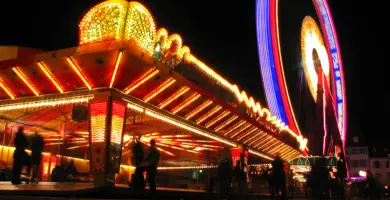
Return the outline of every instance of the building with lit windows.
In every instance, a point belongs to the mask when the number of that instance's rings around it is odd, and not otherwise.
[[[107,185],[115,183],[127,183],[134,170],[131,149],[135,142],[141,142],[147,147],[151,139],[157,140],[158,149],[162,154],[158,170],[162,172],[190,170],[200,171],[215,168],[211,160],[216,157],[227,157],[233,160],[238,159],[251,163],[251,159],[262,164],[271,161],[276,153],[280,153],[282,159],[287,162],[308,154],[307,141],[303,136],[291,130],[266,108],[237,85],[228,81],[193,54],[179,35],[162,28],[158,28],[152,16],[144,6],[136,2],[129,2],[122,0],[110,0],[97,5],[84,16],[79,25],[79,46],[71,48],[46,52],[18,47],[0,47],[0,158],[2,167],[12,167],[13,139],[18,126],[24,126],[27,135],[37,132],[44,136],[45,146],[42,162],[41,180],[51,180],[50,174],[57,167],[76,166],[78,181],[92,181],[96,185]]]
[[[383,184],[390,184],[390,178],[389,153],[387,147],[371,147],[366,144],[362,139],[362,137],[354,137],[352,142],[348,144],[347,151],[347,159],[349,166],[350,172],[352,177],[362,177],[366,176],[365,171],[368,170]]]
[[[369,152],[370,160],[370,170],[377,179],[383,184],[389,185],[390,183],[390,165],[389,160],[390,162],[389,156],[389,152],[387,147],[372,147]]]
[[[369,153],[369,149],[362,138],[360,137],[354,137],[353,140],[348,145],[346,149],[347,157],[347,161],[349,166],[350,174],[353,177],[360,177],[359,172],[362,171],[369,169],[370,161]]]

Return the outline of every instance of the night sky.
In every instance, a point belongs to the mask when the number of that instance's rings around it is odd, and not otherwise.
[[[255,7],[255,0],[231,1],[237,3],[228,3],[228,1],[192,0],[145,0],[144,3],[155,18],[157,27],[166,27],[170,33],[179,33],[182,37],[185,44],[191,48],[191,52],[232,82],[236,83],[265,104],[265,97],[261,80],[256,40]],[[382,55],[385,51],[385,44],[382,40],[381,32],[385,19],[381,17],[382,13],[378,10],[381,6],[360,3],[350,0],[330,0],[330,6],[333,13],[343,58],[346,80],[348,108],[348,135],[364,135],[367,142],[372,145],[385,144],[390,138],[386,120],[390,113],[389,108],[384,102],[390,98],[390,92],[385,86],[384,76],[386,64]],[[0,6],[0,45],[13,45],[31,47],[46,50],[60,49],[77,46],[78,40],[78,24],[84,14],[102,0],[73,0],[37,1],[1,1]],[[297,1],[311,1],[309,0],[293,0]],[[291,9],[305,9],[295,7]],[[282,8],[288,12],[289,8]]]

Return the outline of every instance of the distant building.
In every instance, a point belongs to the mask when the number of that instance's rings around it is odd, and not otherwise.
[[[351,143],[348,144],[346,149],[347,159],[350,175],[353,177],[358,177],[360,171],[364,171],[368,169],[369,169],[369,153],[368,146],[361,140],[359,140],[359,137],[354,137]]]
[[[370,170],[375,177],[383,184],[390,184],[390,173],[389,152],[387,147],[370,147],[362,140],[358,137],[353,137],[351,142],[348,143],[346,148],[347,160],[349,167],[350,175],[353,177],[358,177],[360,176],[359,172],[362,171]]]
[[[370,170],[373,174],[381,183],[386,184],[390,184],[390,179],[389,152],[387,147],[373,147],[368,149],[370,149],[369,155],[370,159]]]

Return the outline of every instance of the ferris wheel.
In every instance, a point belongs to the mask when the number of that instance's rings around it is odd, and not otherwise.
[[[293,131],[299,134],[309,135],[310,141],[309,147],[311,153],[327,155],[335,149],[336,144],[345,151],[345,147],[347,120],[347,112],[345,84],[342,60],[336,31],[327,0],[302,0],[298,1],[284,0],[256,0],[256,14],[258,50],[260,66],[267,102],[271,112],[284,122]]]

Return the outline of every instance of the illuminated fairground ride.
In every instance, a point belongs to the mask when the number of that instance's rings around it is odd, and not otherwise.
[[[156,29],[155,22],[148,10],[139,3],[120,0],[111,0],[99,4],[91,9],[82,19],[79,26],[79,46],[50,52],[41,52],[36,50],[16,47],[0,47],[0,118],[2,127],[0,157],[4,165],[12,165],[12,141],[18,126],[23,125],[27,134],[31,134],[37,131],[43,136],[46,143],[43,159],[42,177],[47,177],[55,166],[72,160],[79,172],[93,172],[94,183],[98,185],[113,183],[116,174],[127,176],[133,169],[131,159],[131,148],[137,140],[147,145],[151,139],[155,139],[162,156],[159,169],[164,170],[175,169],[206,168],[211,167],[208,157],[214,152],[222,154],[230,149],[240,150],[239,156],[248,154],[272,161],[274,154],[278,152],[283,160],[288,161],[307,154],[306,139],[288,127],[278,118],[239,88],[225,79],[191,53],[189,48],[183,45],[182,38],[177,34],[169,34],[165,28]]]
[[[345,84],[342,61],[336,31],[327,1],[323,0],[291,1],[285,0],[257,0],[257,31],[260,65],[267,101],[271,112],[294,132],[300,134],[307,133],[310,140],[309,146],[312,154],[331,156],[338,152],[345,152],[340,149],[345,150],[346,128],[347,117]]]

